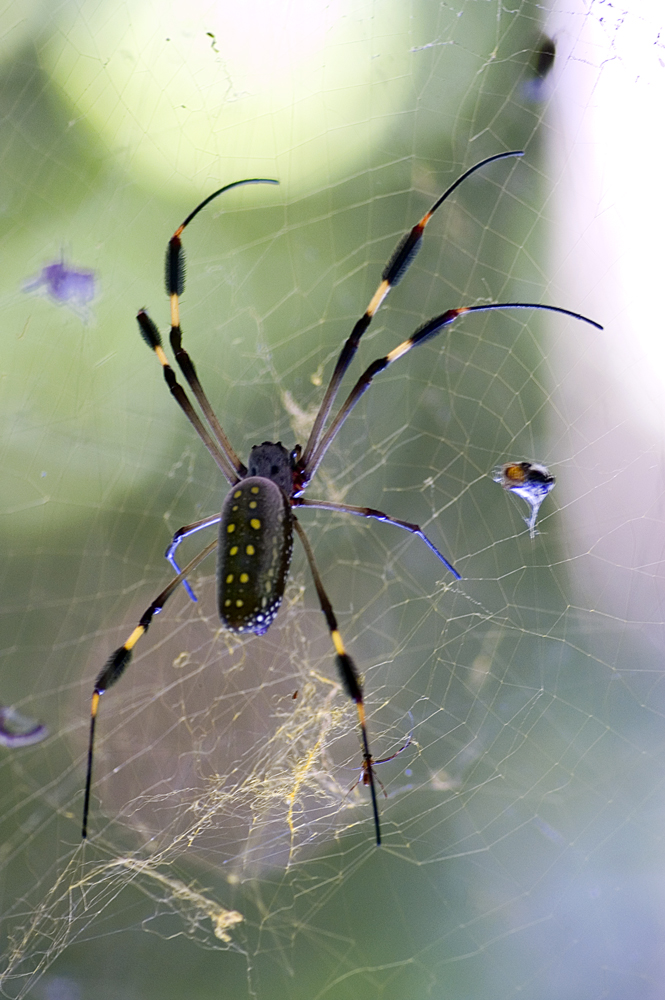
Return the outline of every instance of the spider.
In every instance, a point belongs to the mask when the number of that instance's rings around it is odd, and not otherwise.
[[[357,780],[352,785],[350,791],[352,791],[360,784],[367,786],[371,786],[373,779],[377,781],[381,788],[386,799],[388,798],[388,794],[380,779],[374,772],[374,768],[378,765],[391,761],[399,755],[413,743],[413,728],[402,745],[394,752],[388,756],[380,759],[371,758],[368,760],[364,758],[360,769],[360,773]]]
[[[220,512],[177,530],[166,554],[177,574],[150,604],[125,642],[111,655],[95,681],[92,698],[82,829],[82,838],[87,836],[92,776],[95,727],[100,698],[121,677],[130,662],[134,647],[181,582],[191,598],[196,599],[185,578],[217,547],[217,603],[220,620],[229,631],[262,635],[274,620],[282,600],[291,559],[294,530],[301,541],[335,651],[336,663],[344,690],[356,706],[362,746],[363,784],[369,783],[377,847],[382,843],[372,758],[369,748],[362,680],[345,647],[308,539],[293,510],[308,507],[355,515],[392,524],[418,536],[457,581],[462,576],[421,529],[419,525],[395,518],[375,508],[304,498],[304,494],[334,439],[376,375],[414,348],[430,340],[464,314],[509,309],[545,310],[567,315],[602,329],[596,322],[561,307],[528,303],[497,303],[457,307],[432,318],[385,356],[377,359],[364,371],[329,425],[325,427],[341,383],[364,334],[389,291],[401,280],[421,246],[424,230],[435,212],[468,176],[493,161],[524,155],[521,150],[495,154],[470,167],[445,191],[399,243],[384,270],[375,293],[342,348],[304,449],[298,444],[290,451],[279,442],[266,442],[251,449],[247,466],[240,460],[220,424],[199,381],[193,362],[183,347],[178,303],[184,290],[184,258],[180,235],[203,208],[224,192],[246,184],[277,184],[277,180],[258,178],[237,181],[220,188],[203,200],[175,231],[168,244],[166,256],[166,290],[170,300],[171,325],[170,343],[177,363],[204,418],[198,414],[167,359],[157,327],[142,308],[137,317],[140,333],[161,365],[168,388],[231,487]],[[218,535],[180,571],[175,559],[175,550],[185,537],[218,523]]]

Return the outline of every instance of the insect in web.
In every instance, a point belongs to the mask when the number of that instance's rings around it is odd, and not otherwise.
[[[378,759],[370,758],[369,760],[364,758],[360,769],[360,773],[358,778],[351,787],[351,791],[359,785],[370,786],[375,779],[382,789],[385,798],[389,797],[380,779],[374,772],[376,766],[392,761],[410,746],[413,744],[413,728],[405,741],[398,749],[388,756]]]
[[[544,465],[523,461],[504,464],[494,470],[492,476],[495,482],[499,483],[505,489],[523,498],[531,509],[531,515],[524,520],[529,530],[530,538],[534,539],[536,535],[536,521],[542,502],[554,487],[556,482],[555,478]]]
[[[429,320],[398,346],[366,368],[329,424],[328,420],[344,376],[353,360],[361,339],[389,291],[401,280],[420,248],[424,231],[433,214],[468,176],[493,161],[524,155],[520,150],[492,155],[468,169],[445,191],[399,243],[384,270],[375,293],[342,348],[304,448],[297,444],[291,451],[278,442],[266,442],[251,449],[247,466],[240,460],[213,411],[188,353],[183,349],[178,302],[184,290],[184,260],[181,239],[183,231],[203,208],[224,192],[246,184],[277,184],[276,180],[257,178],[233,182],[212,193],[191,212],[169,240],[166,257],[166,290],[170,300],[171,323],[170,344],[179,369],[200,409],[201,418],[166,357],[158,328],[143,309],[137,315],[141,335],[160,362],[168,388],[231,487],[220,512],[177,530],[166,554],[177,574],[144,612],[126,641],[111,655],[95,681],[92,698],[82,830],[83,839],[87,836],[92,777],[95,728],[100,698],[125,673],[135,646],[181,582],[195,600],[186,578],[213,550],[217,548],[217,603],[220,620],[231,632],[261,635],[269,628],[281,605],[291,560],[294,530],[301,541],[334,649],[337,667],[344,690],[356,707],[360,730],[363,764],[363,784],[369,784],[377,846],[382,842],[372,759],[368,740],[363,685],[357,669],[344,644],[308,539],[294,512],[296,508],[317,508],[386,522],[417,535],[457,581],[462,577],[419,525],[393,517],[373,507],[356,506],[303,496],[320,464],[349,415],[377,375],[416,347],[430,340],[464,314],[510,309],[546,310],[567,315],[599,327],[597,323],[561,307],[530,303],[492,303],[453,308]],[[178,546],[185,537],[218,524],[218,535],[180,571],[174,557]]]

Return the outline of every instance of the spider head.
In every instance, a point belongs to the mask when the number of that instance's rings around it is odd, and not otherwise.
[[[294,465],[292,453],[288,452],[280,442],[265,442],[260,445],[254,446],[251,450],[248,463],[248,476],[256,476],[268,479],[280,487],[289,499],[293,494],[293,479]]]

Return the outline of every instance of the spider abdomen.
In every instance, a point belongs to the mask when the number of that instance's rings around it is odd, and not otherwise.
[[[217,576],[218,611],[222,622],[230,631],[263,634],[271,624],[281,604],[291,559],[293,543],[293,519],[289,502],[283,490],[274,482],[261,476],[251,476],[242,480],[231,489],[222,506],[219,536]]]

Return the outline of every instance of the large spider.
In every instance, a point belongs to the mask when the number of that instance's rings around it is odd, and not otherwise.
[[[354,663],[346,650],[308,540],[293,509],[311,507],[371,518],[398,526],[418,536],[458,581],[462,577],[417,524],[397,519],[377,509],[306,498],[304,494],[327,451],[354,407],[377,374],[421,344],[433,338],[463,314],[508,309],[546,310],[567,315],[600,328],[598,323],[561,307],[531,303],[500,303],[457,307],[431,319],[385,356],[377,359],[363,372],[329,426],[324,429],[342,380],[353,359],[361,339],[389,291],[401,280],[420,247],[425,227],[438,208],[468,176],[492,161],[524,154],[519,150],[492,155],[471,167],[452,184],[398,244],[367,307],[344,344],[304,449],[298,444],[290,452],[281,443],[266,442],[251,449],[247,467],[241,462],[215,415],[199,381],[193,362],[183,347],[178,303],[184,289],[184,257],[180,238],[184,229],[207,204],[224,192],[241,185],[279,182],[265,178],[236,181],[210,194],[178,227],[168,245],[166,257],[166,289],[170,299],[171,319],[170,343],[177,363],[203,415],[202,421],[168,362],[157,327],[143,309],[136,316],[142,336],[159,360],[169,389],[231,487],[220,512],[177,530],[166,554],[177,574],[145,611],[127,640],[111,655],[95,682],[92,699],[82,836],[86,838],[90,801],[95,725],[100,697],[121,677],[130,662],[134,647],[181,582],[195,601],[186,578],[205,557],[217,548],[217,601],[220,620],[231,632],[262,634],[269,628],[281,604],[291,560],[294,528],[303,545],[321,607],[334,646],[339,674],[347,695],[355,702],[360,726],[363,758],[362,781],[370,787],[377,846],[382,843],[373,768],[374,762],[369,750],[362,683]],[[219,523],[218,535],[180,571],[174,553],[184,537]]]

